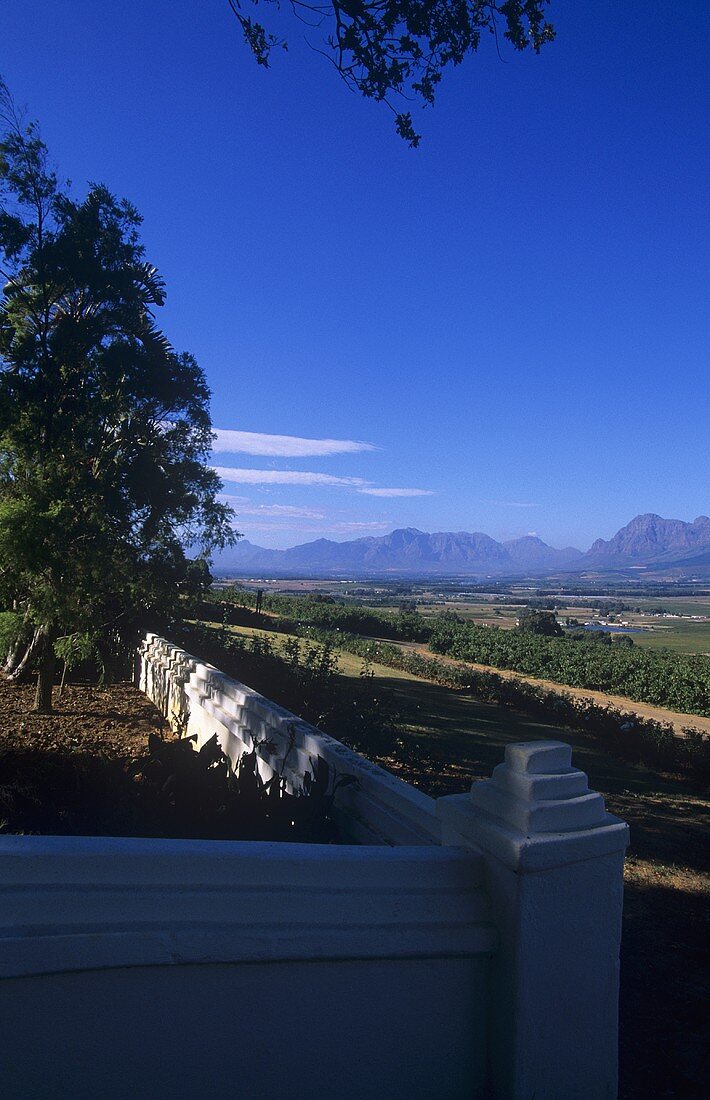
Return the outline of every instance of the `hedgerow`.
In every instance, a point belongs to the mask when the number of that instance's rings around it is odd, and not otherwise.
[[[710,659],[705,656],[653,651],[637,647],[626,648],[588,644],[567,637],[555,638],[455,621],[440,616],[435,620],[428,646],[433,652],[553,681],[566,685],[611,693],[689,714],[710,715]]]
[[[515,677],[504,677],[492,672],[476,670],[464,664],[453,664],[387,643],[341,634],[333,641],[341,648],[365,659],[427,679],[452,689],[469,693],[484,702],[511,707],[536,719],[583,732],[602,742],[612,754],[634,763],[641,763],[653,769],[691,773],[697,780],[710,777],[710,737],[694,727],[686,727],[679,736],[671,725],[643,718],[632,712],[595,702],[592,698],[580,698],[562,690],[548,689]],[[323,642],[328,638],[324,632],[311,629],[309,635]]]

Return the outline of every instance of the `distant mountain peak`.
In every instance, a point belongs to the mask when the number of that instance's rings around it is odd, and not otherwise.
[[[581,556],[581,552],[573,549],[561,551],[549,547],[537,537],[529,536],[504,544],[481,532],[424,532],[415,527],[397,528],[384,536],[366,536],[339,543],[322,538],[284,550],[262,550],[245,541],[218,557],[215,565],[217,570],[254,572],[260,567],[270,572],[324,575],[389,573],[496,576],[532,571],[538,573],[562,568]]]
[[[428,575],[466,575],[484,577],[527,575],[547,575],[564,571],[607,571],[641,566],[658,566],[663,569],[677,566],[693,571],[695,561],[701,567],[710,554],[710,518],[702,515],[692,522],[664,518],[652,512],[635,516],[609,540],[598,539],[586,554],[572,547],[554,549],[536,535],[525,535],[501,543],[482,532],[424,532],[415,527],[398,528],[382,536],[366,536],[343,542],[321,538],[284,550],[268,550],[244,540],[217,558],[214,569],[237,574],[265,572],[279,574],[326,576],[387,574]]]
[[[642,564],[650,565],[670,562],[675,558],[686,557],[694,552],[700,553],[710,549],[710,523],[705,516],[701,516],[692,523],[674,519],[666,519],[654,513],[645,513],[635,517],[609,540],[597,539],[586,556],[590,565],[622,566],[626,564]]]

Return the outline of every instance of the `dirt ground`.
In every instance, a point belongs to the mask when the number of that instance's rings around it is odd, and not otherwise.
[[[147,735],[167,728],[166,723],[151,702],[130,683],[121,683],[105,687],[80,684],[66,684],[62,698],[54,697],[55,715],[47,716],[31,713],[35,687],[28,685],[14,685],[0,678],[0,748],[4,751],[26,748],[107,754],[133,759],[145,756],[147,749]]]
[[[710,803],[692,784],[676,777],[654,776],[644,769],[623,772],[610,765],[608,783],[595,776],[595,786],[605,794],[608,808],[630,823],[632,842],[627,862],[621,988],[621,1099],[642,1100],[705,1096],[710,1075],[704,1031],[708,988],[707,957],[708,931]],[[34,689],[0,682],[0,832],[12,831],[131,833],[131,787],[146,756],[148,733],[166,729],[154,707],[129,683],[102,688],[69,684],[52,717],[30,714]],[[464,757],[457,762],[431,759],[428,763],[381,761],[404,779],[427,787],[423,766],[438,769],[439,784],[457,793],[467,788],[475,771]],[[12,826],[24,816],[37,826],[29,829]],[[106,807],[113,797],[122,804],[118,812]]]
[[[17,686],[0,679],[0,832],[20,832],[112,835],[117,832],[134,833],[139,824],[140,766],[148,759],[148,735],[168,729],[161,716],[150,702],[130,684],[118,684],[106,687],[67,684],[62,699],[55,698],[56,713],[50,716],[32,714],[34,687]]]

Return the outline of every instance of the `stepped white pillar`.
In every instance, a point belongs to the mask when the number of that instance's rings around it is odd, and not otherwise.
[[[495,768],[491,779],[475,782],[469,795],[443,797],[437,801],[444,844],[475,847],[484,855],[493,918],[500,936],[500,948],[493,962],[491,1021],[491,1083],[494,1097],[517,1100],[600,1100],[617,1096],[619,955],[623,893],[623,862],[629,826],[606,812],[602,795],[589,791],[586,774],[571,766],[571,747],[561,742],[540,741],[507,745],[504,763]]]

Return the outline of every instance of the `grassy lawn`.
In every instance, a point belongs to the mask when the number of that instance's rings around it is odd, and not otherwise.
[[[690,654],[695,653],[710,654],[710,622],[703,623],[684,620],[668,620],[653,618],[652,628],[641,633],[632,635],[635,644],[645,648],[656,649],[667,648],[677,652]]]
[[[245,626],[230,625],[227,629],[232,633],[248,637],[253,636],[268,638],[277,649],[287,641],[296,640],[305,645],[304,640],[292,634]],[[363,662],[362,658],[340,650],[337,657],[341,674],[347,677],[359,678],[363,667]],[[373,665],[372,667],[378,677],[384,676],[396,679],[419,679],[408,674],[379,665]],[[217,626],[221,624],[214,623],[208,625]],[[429,683],[422,680],[421,683]]]

